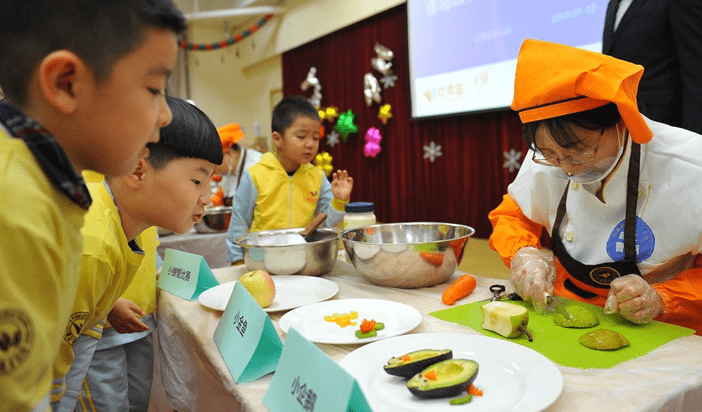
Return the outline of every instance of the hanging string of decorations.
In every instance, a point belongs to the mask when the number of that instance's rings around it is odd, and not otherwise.
[[[202,43],[182,42],[178,45],[181,49],[201,51],[207,51],[214,50],[230,46],[243,40],[260,29],[262,27],[269,21],[273,19],[274,15],[272,14],[268,14],[246,29],[241,32],[233,36],[229,36],[219,42],[209,43],[210,44]]]

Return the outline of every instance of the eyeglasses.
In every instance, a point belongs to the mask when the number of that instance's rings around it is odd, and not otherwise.
[[[598,151],[600,142],[605,130],[605,127],[603,127],[599,136],[597,145],[595,147],[591,152],[585,152],[572,155],[561,159],[556,157],[552,158],[548,158],[536,149],[533,153],[532,159],[535,163],[547,166],[559,166],[563,163],[567,163],[573,165],[579,165],[588,163],[596,158]],[[537,157],[537,153],[541,156],[542,157]]]

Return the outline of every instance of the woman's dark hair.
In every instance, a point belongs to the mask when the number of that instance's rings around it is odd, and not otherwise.
[[[574,126],[588,130],[600,130],[615,125],[621,118],[617,107],[614,103],[610,103],[597,108],[575,113],[528,123],[525,123],[523,129],[523,136],[525,141],[530,149],[538,151],[535,142],[535,135],[540,127],[544,127],[549,134],[558,145],[567,149],[577,149],[582,147],[583,143],[578,137],[572,127]]]
[[[312,103],[306,98],[302,96],[289,96],[282,99],[274,108],[272,114],[272,131],[284,135],[286,129],[289,128],[296,119],[301,116],[308,117],[313,119],[320,120],[319,113]]]
[[[220,139],[216,128],[207,115],[195,106],[188,102],[174,97],[166,96],[166,100],[172,112],[172,123],[160,129],[160,140],[156,143],[147,144],[149,151],[148,161],[157,169],[161,169],[172,160],[185,157],[189,158],[204,159],[214,164],[221,165],[223,158],[223,154]]]

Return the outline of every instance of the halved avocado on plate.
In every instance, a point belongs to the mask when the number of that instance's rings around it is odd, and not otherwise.
[[[438,398],[455,396],[465,391],[468,386],[473,382],[477,375],[479,370],[478,363],[472,360],[464,359],[448,359],[434,364],[423,370],[414,376],[407,382],[407,386],[411,393],[420,398]]]
[[[423,349],[407,353],[401,356],[390,358],[387,364],[383,366],[384,370],[389,374],[406,378],[410,378],[423,370],[433,364],[452,358],[452,350],[449,349],[443,350]]]

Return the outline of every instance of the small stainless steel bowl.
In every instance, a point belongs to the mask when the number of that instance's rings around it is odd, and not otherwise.
[[[227,231],[231,216],[232,210],[232,206],[215,206],[217,207],[206,208],[206,213],[201,220],[201,221],[195,224],[195,228],[198,233],[215,233]]]
[[[361,228],[343,231],[340,235],[350,261],[363,278],[376,285],[403,288],[412,288],[427,287],[442,283],[450,278],[461,261],[468,239],[476,232],[471,227],[457,224],[430,222],[378,224]]]
[[[255,270],[262,269],[272,274],[283,275],[302,275],[317,276],[329,272],[333,267],[336,261],[339,246],[337,230],[330,228],[318,228],[311,236],[313,241],[302,244],[282,245],[269,244],[291,235],[299,235],[303,228],[267,230],[245,234],[236,239],[235,244],[243,248],[245,264],[248,270]]]

